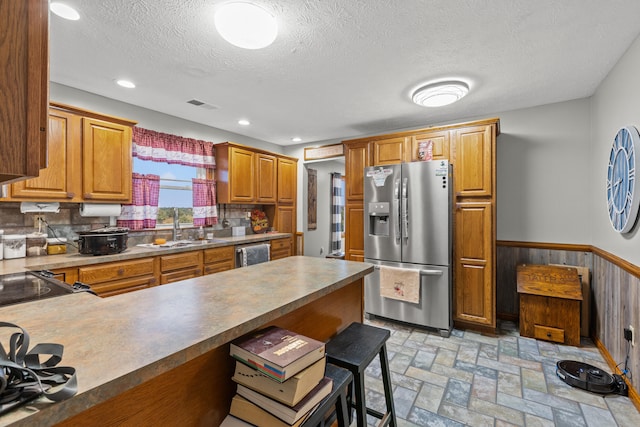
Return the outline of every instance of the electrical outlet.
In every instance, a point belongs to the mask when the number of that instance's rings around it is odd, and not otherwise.
[[[246,211],[246,213],[245,214],[247,219],[250,219],[251,217],[251,211]]]
[[[33,219],[34,220],[33,227],[35,229],[39,229],[39,228],[41,221],[43,221],[44,218],[40,216],[36,215]]]
[[[631,325],[629,325],[628,329],[629,329],[631,337],[631,346],[634,347],[635,345],[635,338],[634,327]]]

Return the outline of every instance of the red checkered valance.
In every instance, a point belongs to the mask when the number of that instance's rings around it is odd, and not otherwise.
[[[214,144],[211,142],[178,136],[146,129],[135,126],[133,129],[133,156],[145,160],[190,166],[208,168],[215,168],[215,163]]]

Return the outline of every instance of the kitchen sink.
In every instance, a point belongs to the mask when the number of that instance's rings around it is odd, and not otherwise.
[[[150,249],[163,249],[185,247],[190,247],[199,246],[204,244],[217,243],[226,243],[227,241],[223,239],[217,239],[213,239],[199,240],[198,241],[190,240],[186,240],[168,241],[165,243],[159,245],[151,243],[143,244],[138,244],[137,246]]]

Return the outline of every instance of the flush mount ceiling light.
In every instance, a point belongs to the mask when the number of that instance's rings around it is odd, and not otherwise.
[[[116,81],[117,84],[122,87],[131,89],[136,87],[134,83],[130,81],[122,79],[120,79]]]
[[[292,140],[294,142],[300,142],[303,140],[299,137],[293,137]]]
[[[238,120],[238,124],[244,126],[250,125],[250,121],[245,119],[240,119],[242,120]]]
[[[57,2],[50,3],[50,10],[55,14],[65,19],[72,20],[78,20],[80,17],[79,13],[71,7],[65,4]]]
[[[415,90],[412,95],[413,102],[420,106],[431,107],[437,107],[451,104],[461,99],[468,93],[469,89],[468,85],[466,83],[459,81],[445,81],[427,85]]]
[[[264,9],[254,4],[247,2],[231,2],[223,5],[219,8],[215,15],[214,21],[216,29],[224,39],[235,46],[247,49],[260,49],[268,46],[275,40],[278,30],[275,17]]]

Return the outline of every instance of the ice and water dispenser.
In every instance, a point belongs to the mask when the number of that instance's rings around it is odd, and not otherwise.
[[[374,202],[368,204],[369,218],[369,231],[370,235],[379,236],[389,236],[390,234],[389,226],[390,206],[389,202]]]

